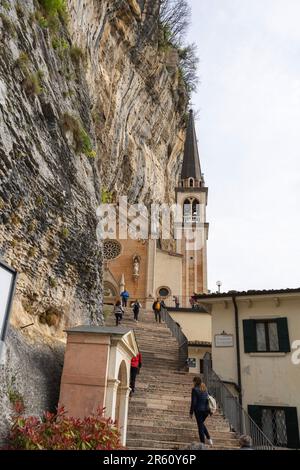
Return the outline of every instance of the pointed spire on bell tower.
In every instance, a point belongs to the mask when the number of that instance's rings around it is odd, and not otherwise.
[[[181,181],[187,180],[192,177],[198,187],[201,185],[202,177],[199,157],[197,140],[195,128],[193,110],[189,110],[189,119],[186,133],[186,137],[184,149],[184,155],[181,174]]]

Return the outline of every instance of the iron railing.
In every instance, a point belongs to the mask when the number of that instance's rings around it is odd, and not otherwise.
[[[228,421],[232,431],[236,432],[238,435],[247,434],[252,438],[252,445],[254,449],[261,450],[274,450],[275,446],[257,425],[240,404],[238,397],[234,396],[227,386],[222,381],[218,375],[213,371],[211,361],[211,355],[207,352],[203,359],[203,375],[204,381],[207,386],[209,392],[216,400],[224,416]]]
[[[179,350],[178,361],[179,371],[185,368],[187,364],[188,354],[188,340],[182,331],[180,327],[173,319],[166,308],[161,308],[161,316],[163,320],[166,324],[177,341],[179,346]]]
[[[198,310],[202,311],[203,310],[203,306],[192,299],[192,296],[178,295],[173,295],[166,298],[163,298],[165,304],[167,308],[172,308],[170,309],[174,310],[178,308],[186,308]]]

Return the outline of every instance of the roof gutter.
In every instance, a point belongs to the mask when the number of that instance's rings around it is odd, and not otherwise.
[[[239,314],[238,307],[235,295],[232,295],[232,300],[234,308],[235,320],[236,342],[237,367],[238,389],[239,402],[242,407],[242,391],[241,370],[240,349],[239,324]]]

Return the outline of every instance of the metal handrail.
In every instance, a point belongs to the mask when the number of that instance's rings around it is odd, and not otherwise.
[[[185,368],[187,363],[188,355],[188,340],[177,323],[173,319],[166,308],[162,307],[161,312],[162,319],[164,320],[171,332],[173,337],[175,337],[177,341],[179,346],[178,365],[180,370]]]
[[[263,432],[259,427],[242,407],[239,402],[238,397],[234,396],[227,386],[222,381],[212,368],[211,363],[211,357],[209,353],[204,354],[203,370],[204,380],[207,386],[209,392],[216,400],[222,411],[224,416],[228,421],[232,431],[236,432],[238,435],[247,434],[252,438],[252,444],[254,449],[263,450],[274,450],[275,446]]]

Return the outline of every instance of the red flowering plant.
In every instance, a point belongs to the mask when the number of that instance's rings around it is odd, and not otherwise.
[[[109,418],[105,418],[103,414],[103,409],[98,408],[96,413],[82,419],[67,416],[65,409],[61,406],[56,413],[44,412],[42,419],[34,416],[25,417],[20,415],[16,415],[13,422],[9,438],[9,448],[17,450],[107,450],[123,449],[120,439],[120,434],[115,422]]]

